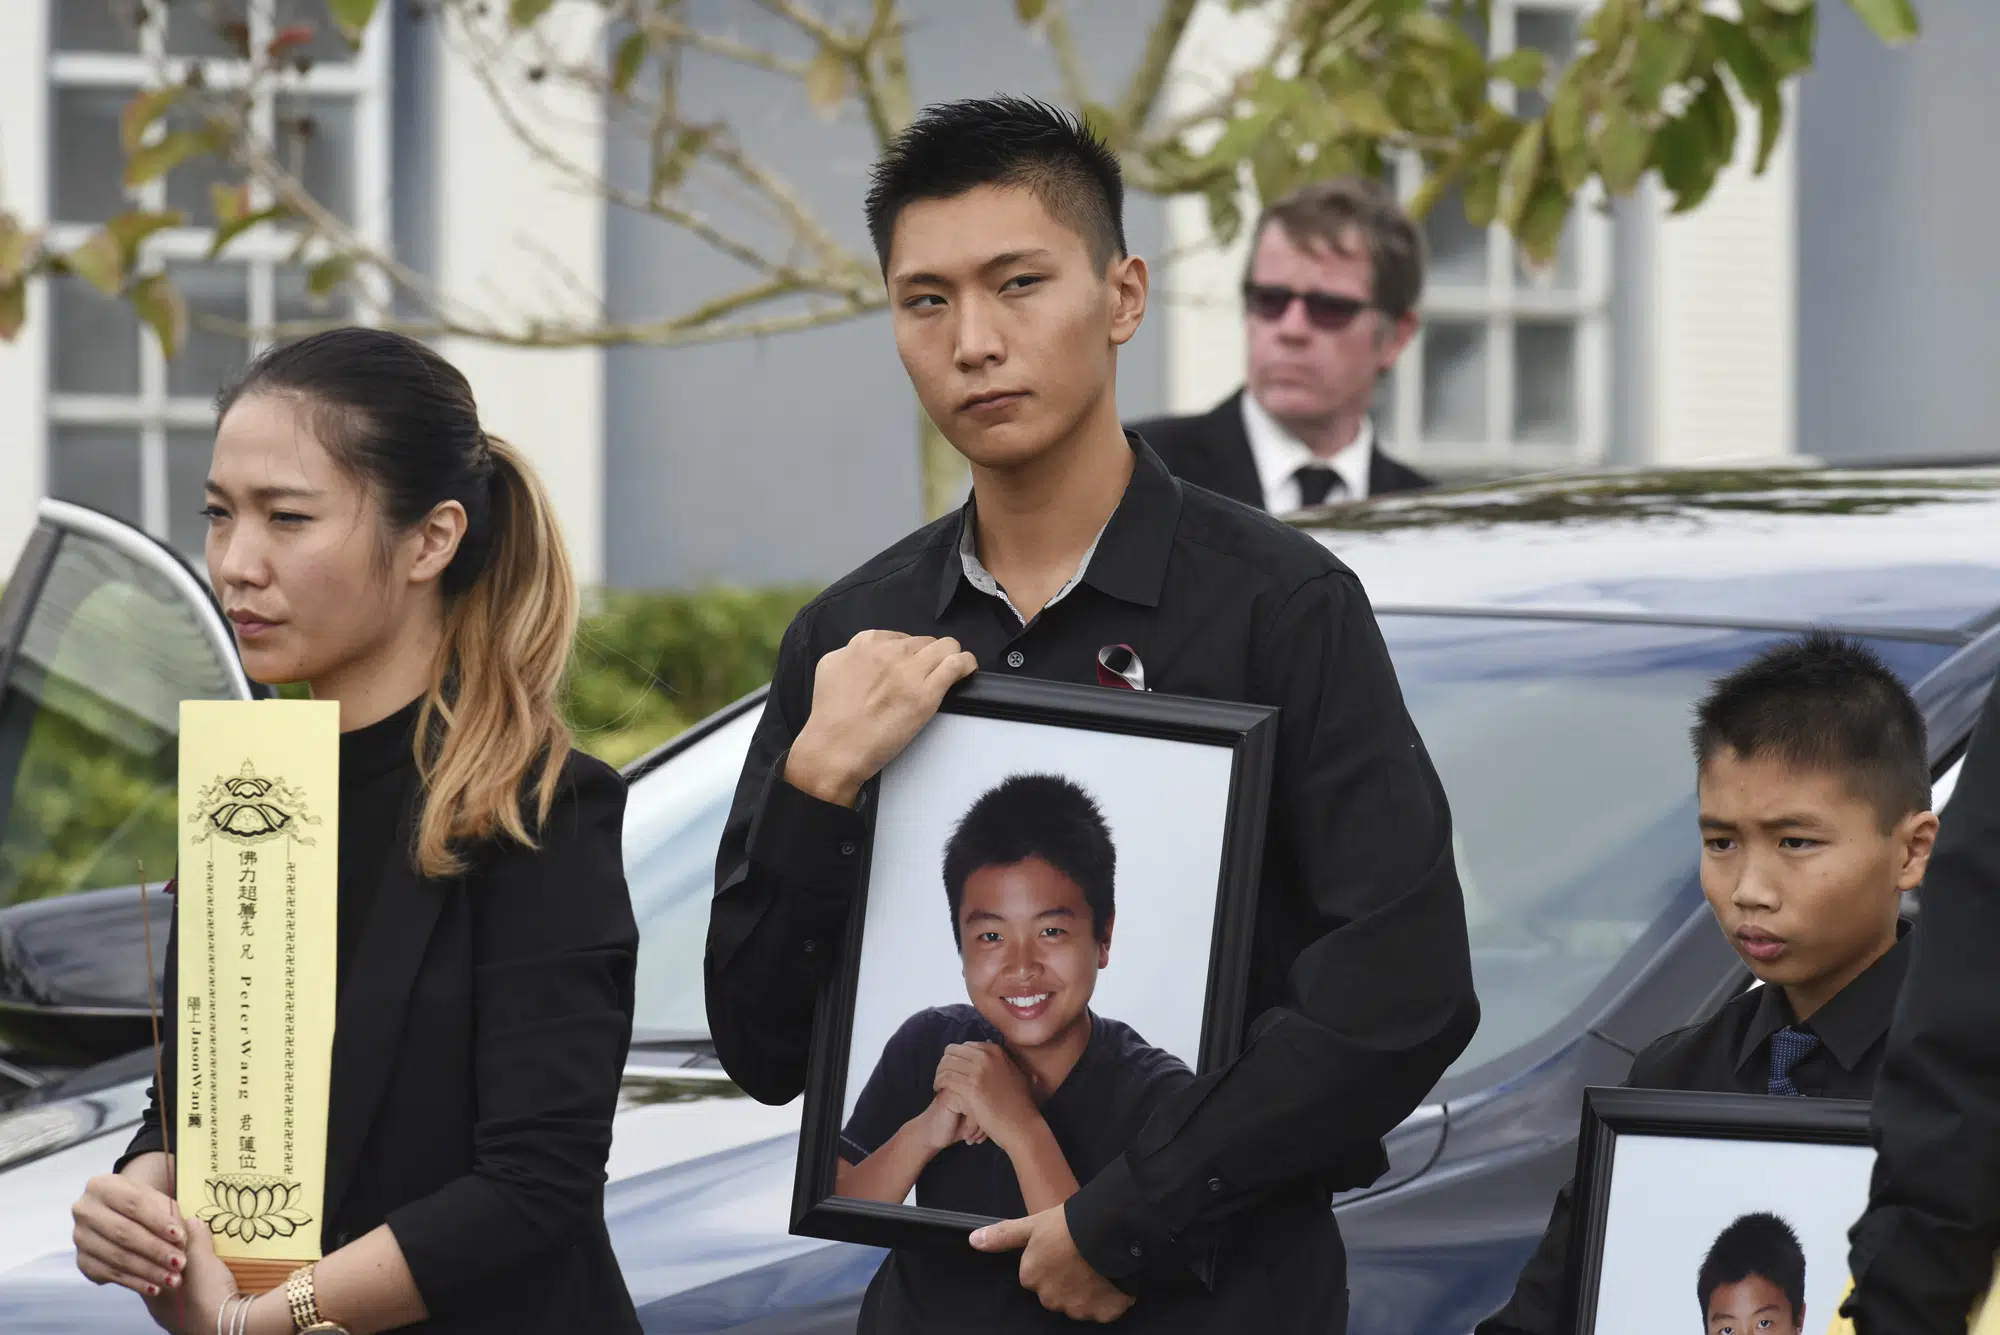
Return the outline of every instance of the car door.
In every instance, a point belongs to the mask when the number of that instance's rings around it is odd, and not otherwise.
[[[170,873],[173,861],[178,704],[183,699],[248,699],[252,694],[226,623],[200,574],[165,545],[97,511],[55,500],[43,500],[38,524],[0,599],[0,910],[29,900],[135,883],[141,863],[156,880]]]

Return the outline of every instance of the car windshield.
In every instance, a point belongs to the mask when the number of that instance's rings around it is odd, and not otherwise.
[[[1450,797],[1482,1019],[1478,1034],[1446,1079],[1537,1042],[1626,974],[1620,963],[1663,925],[1683,921],[1696,897],[1693,789],[1687,739],[1691,703],[1708,682],[1777,638],[1768,632],[1574,620],[1383,613],[1380,620],[1406,699]],[[643,936],[636,1027],[641,1040],[705,1038],[702,963],[715,851],[757,714],[752,709],[692,744],[633,785],[624,831],[627,872]],[[1912,684],[1948,655],[1944,645],[1884,639],[1873,643],[1893,669]]]

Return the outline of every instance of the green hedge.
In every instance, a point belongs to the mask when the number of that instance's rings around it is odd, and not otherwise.
[[[582,748],[615,765],[622,765],[769,680],[785,627],[815,590],[784,588],[768,590],[717,589],[698,593],[605,593],[581,623],[566,705]]]

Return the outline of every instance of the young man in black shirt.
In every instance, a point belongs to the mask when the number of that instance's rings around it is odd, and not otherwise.
[[[1741,993],[1710,1019],[1661,1038],[1637,1055],[1626,1084],[1633,1087],[1869,1099],[1907,960],[1899,900],[1922,881],[1939,822],[1931,810],[1924,719],[1903,685],[1865,645],[1817,632],[1771,649],[1718,682],[1698,707],[1695,734],[1703,891],[1722,930],[1762,987]],[[1569,1265],[1571,1186],[1559,1191],[1550,1224],[1507,1306],[1478,1326],[1476,1335],[1554,1335],[1560,1327]]]
[[[739,1086],[768,1103],[793,1099],[804,1085],[814,1003],[856,887],[866,785],[933,715],[946,689],[977,668],[1095,685],[1107,651],[1150,690],[1279,706],[1281,716],[1240,1057],[1165,1100],[1128,1149],[1058,1207],[982,1231],[991,1254],[893,1252],[871,1286],[863,1330],[1039,1330],[1057,1314],[1187,1331],[1337,1332],[1345,1328],[1345,1263],[1328,1197],[1386,1171],[1381,1138],[1414,1109],[1469,1040],[1478,1020],[1446,798],[1404,706],[1383,641],[1356,578],[1322,546],[1281,522],[1173,479],[1149,449],[1119,428],[1115,360],[1145,313],[1147,267],[1124,250],[1116,160],[1073,119],[1039,104],[1003,99],[928,108],[877,164],[867,212],[888,288],[896,346],[925,410],[970,464],[974,494],[964,509],[902,540],[814,600],[790,627],[720,849],[707,964],[708,1014],[720,1058]]]
[[[1697,1278],[1697,1295],[1707,1335],[1800,1335],[1805,1321],[1806,1256],[1794,1229],[1779,1216],[1761,1212],[1741,1216],[1724,1229],[1705,1256]]]
[[[920,1207],[1009,1219],[1059,1205],[1130,1145],[1151,1110],[1194,1077],[1175,1055],[1148,1045],[1130,1026],[1090,1010],[1098,972],[1109,964],[1115,913],[1116,850],[1101,812],[1084,789],[1059,775],[1015,775],[980,797],[956,827],[945,849],[943,873],[951,927],[971,1003],[929,1008],[910,1017],[889,1040],[843,1131],[836,1191],[845,1196],[900,1204],[914,1186]]]

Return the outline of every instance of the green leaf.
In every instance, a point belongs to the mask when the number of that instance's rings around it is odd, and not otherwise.
[[[329,12],[349,42],[358,43],[377,7],[378,0],[328,0]]]
[[[218,257],[227,246],[243,233],[262,223],[280,220],[290,215],[290,210],[280,203],[262,210],[242,215],[217,227],[207,257],[211,261]]]
[[[1912,40],[1920,34],[1917,16],[1909,0],[1848,0],[1849,5],[1868,25],[1882,41],[1893,46]]]
[[[1657,106],[1664,91],[1682,77],[1695,50],[1695,40],[1685,30],[1650,20],[1637,28],[1639,42],[1631,73],[1633,101],[1642,109],[1651,109]]]
[[[1476,167],[1467,175],[1462,192],[1463,206],[1467,222],[1476,227],[1483,228],[1489,226],[1497,215],[1501,170],[1499,162],[1488,162]]]
[[[621,95],[626,93],[642,67],[649,49],[646,35],[641,32],[634,32],[626,36],[617,46],[612,65],[612,86],[615,92]]]
[[[347,280],[353,272],[353,260],[346,256],[333,256],[315,263],[308,271],[307,282],[309,295],[314,298],[324,298]]]
[[[0,286],[0,341],[12,342],[24,324],[26,309],[26,285],[24,280],[17,279]]]
[[[1554,260],[1557,254],[1562,233],[1571,210],[1571,195],[1555,184],[1545,181],[1534,191],[1515,234],[1522,250],[1529,261],[1536,266],[1545,266]]]
[[[1604,0],[1585,22],[1583,30],[1585,36],[1599,48],[1613,50],[1621,45],[1631,29],[1632,7],[1630,0]]]
[[[509,0],[508,20],[515,29],[522,29],[531,26],[553,7],[553,0]]]
[[[210,185],[210,195],[213,214],[218,225],[226,226],[246,215],[249,211],[249,189],[247,184],[234,185],[218,182]]]
[[[1046,9],[1046,0],[1016,0],[1016,10],[1019,21],[1024,25],[1037,23],[1043,17]]]
[[[22,227],[16,219],[9,215],[0,214],[0,283],[13,283],[23,278],[40,250],[42,234]]]
[[[1343,92],[1333,99],[1332,110],[1341,121],[1354,132],[1369,136],[1388,137],[1397,135],[1402,130],[1380,93],[1374,87],[1358,87]]]
[[[117,297],[122,287],[126,263],[124,248],[109,231],[100,230],[64,258],[68,269],[84,279],[106,296]]]
[[[822,46],[808,66],[804,78],[805,91],[811,108],[822,117],[828,117],[838,110],[848,93],[849,65],[839,52],[830,47]]]
[[[1751,29],[1753,39],[1780,79],[1789,78],[1809,68],[1812,64],[1816,34],[1816,9],[1807,9],[1798,14],[1781,16]]]
[[[1711,190],[1723,161],[1715,157],[1701,115],[1690,108],[1689,113],[1664,124],[1654,139],[1654,157],[1663,183],[1676,197],[1672,213],[1684,213],[1698,205]]]
[[[125,172],[125,184],[128,188],[140,186],[165,174],[193,157],[213,152],[219,146],[217,133],[208,129],[174,131],[153,144],[143,146],[128,157]]]
[[[164,273],[154,273],[140,280],[133,288],[130,299],[139,316],[153,329],[166,358],[172,359],[185,341],[188,318],[185,302]]]
[[[1635,188],[1643,176],[1652,153],[1653,137],[1630,111],[1614,105],[1605,112],[1594,147],[1594,154],[1600,174],[1608,190],[1615,196],[1626,196]]]
[[[1527,207],[1541,164],[1545,135],[1544,125],[1537,122],[1528,126],[1508,154],[1501,184],[1499,218],[1511,229],[1517,228]]]
[[[1241,232],[1244,221],[1238,197],[1238,184],[1233,174],[1218,179],[1205,194],[1212,234],[1218,243],[1225,245],[1232,244]]]
[[[1492,63],[1489,72],[1491,78],[1510,83],[1521,89],[1531,89],[1539,87],[1546,76],[1546,59],[1543,52],[1532,48],[1520,48]]]
[[[124,265],[129,267],[136,256],[140,244],[148,237],[162,230],[182,225],[186,220],[186,215],[177,210],[153,211],[140,211],[134,210],[113,218],[104,224],[104,232],[112,237],[120,247]]]
[[[689,169],[715,133],[714,126],[690,126],[682,129],[676,136],[672,148],[655,162],[652,186],[652,197],[656,198],[679,187]]]
[[[119,128],[121,148],[128,156],[140,150],[147,132],[165,111],[183,97],[187,89],[178,85],[156,89],[144,90],[134,96],[121,113]]]
[[[1290,193],[1297,183],[1300,165],[1291,144],[1282,136],[1274,133],[1266,136],[1251,152],[1250,161],[1253,181],[1261,201],[1268,205]]]
[[[1581,87],[1577,81],[1566,79],[1551,105],[1546,118],[1549,136],[1559,178],[1564,191],[1573,194],[1589,176],[1591,164],[1586,132],[1586,118]]]

